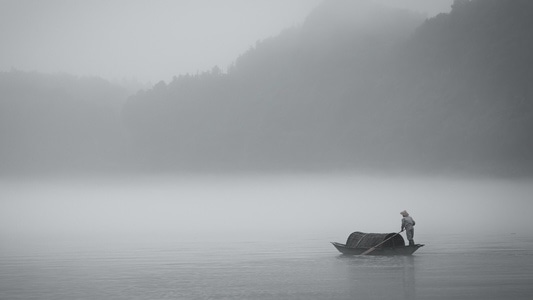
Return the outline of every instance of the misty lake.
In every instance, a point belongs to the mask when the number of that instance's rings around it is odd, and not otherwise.
[[[466,179],[403,177],[366,177],[350,175],[284,175],[214,176],[139,177],[29,180],[2,179],[0,186],[0,299],[423,299],[530,299],[533,288],[533,239],[531,218],[533,187],[530,180]],[[427,245],[409,257],[349,257],[340,255],[329,241],[344,242],[352,231],[379,232],[397,232],[400,228],[400,212],[406,208],[417,222],[415,241]]]

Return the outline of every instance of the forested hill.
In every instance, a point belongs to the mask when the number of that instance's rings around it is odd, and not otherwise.
[[[151,163],[181,166],[191,164],[270,167],[294,166],[352,168],[445,168],[529,169],[533,158],[533,110],[531,89],[533,41],[532,30],[533,2],[525,0],[489,0],[455,1],[451,12],[424,21],[420,16],[409,12],[362,5],[364,1],[326,1],[313,12],[301,27],[289,29],[278,36],[261,42],[238,58],[226,74],[215,68],[210,72],[193,76],[180,76],[168,84],[160,83],[151,90],[131,98],[125,109],[125,119],[144,157],[152,157]]]
[[[120,113],[128,94],[125,90],[97,77],[79,77],[63,74],[47,74],[12,70],[8,72],[0,72],[0,174],[14,174],[21,172],[72,170],[94,170],[112,166],[116,167],[123,153],[124,137]]]
[[[151,90],[131,98],[125,110],[126,121],[137,142],[137,149],[144,151],[140,157],[152,157],[153,163],[165,166],[175,163],[178,167],[202,164],[209,167],[278,168],[339,164],[353,167],[353,161],[360,159],[356,152],[362,132],[353,125],[366,115],[357,108],[366,97],[361,89],[373,83],[382,71],[383,61],[390,53],[395,41],[408,36],[424,20],[421,16],[403,11],[389,10],[354,1],[326,1],[313,12],[301,27],[288,29],[276,37],[264,40],[238,58],[226,75],[218,69],[194,76],[180,76],[168,84],[161,82]]]
[[[333,169],[362,170],[464,171],[533,174],[533,101],[532,97],[533,67],[533,2],[526,0],[487,0],[455,1],[451,12],[428,19],[415,13],[372,5],[370,1],[326,0],[313,11],[302,25],[288,29],[276,36],[259,42],[236,59],[227,72],[215,67],[210,71],[194,75],[179,75],[170,82],[160,82],[148,90],[139,92],[124,102],[126,91],[100,79],[12,71],[0,74],[0,136],[1,140],[0,163],[2,172],[23,169],[61,168],[82,170],[107,168],[178,171],[187,170],[283,170],[300,169],[329,170]]]

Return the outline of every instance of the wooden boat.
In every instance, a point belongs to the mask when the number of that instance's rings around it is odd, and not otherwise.
[[[364,253],[368,255],[383,255],[387,256],[396,255],[412,255],[415,251],[424,246],[423,244],[418,244],[406,246],[403,237],[397,233],[371,233],[353,232],[348,238],[346,244],[336,243],[338,242],[332,242],[333,245],[337,250],[346,255],[360,255]],[[376,248],[369,252],[367,251],[373,248]]]

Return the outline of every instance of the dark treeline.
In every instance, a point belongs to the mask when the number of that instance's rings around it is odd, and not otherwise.
[[[125,167],[160,170],[267,169],[413,169],[472,169],[484,172],[532,172],[533,168],[533,103],[531,97],[533,38],[529,31],[533,26],[533,4],[526,0],[487,0],[455,1],[451,12],[426,20],[418,14],[371,5],[364,1],[328,0],[316,8],[301,26],[288,29],[277,36],[262,41],[240,56],[225,73],[216,66],[210,71],[194,75],[180,75],[168,83],[162,82],[129,98],[118,115],[109,101],[84,101],[92,97],[96,99],[124,99],[121,90],[101,81],[88,90],[87,78],[69,82],[75,101],[57,102],[56,98],[65,99],[65,90],[35,85],[35,74],[3,72],[1,93],[10,95],[10,102],[2,95],[2,114],[17,107],[9,120],[2,120],[2,162],[14,165],[28,162],[18,147],[30,152],[36,161],[56,162],[65,166],[64,155],[74,161]],[[21,82],[20,96],[4,82],[18,74]],[[43,141],[31,128],[49,130],[56,140]],[[24,131],[10,130],[11,122],[37,138],[26,140]],[[44,144],[46,151],[37,155],[34,150]],[[54,107],[61,107],[61,117],[56,119]],[[55,119],[55,126],[44,122]],[[69,128],[66,133],[57,127]],[[27,97],[26,90],[34,93]]]

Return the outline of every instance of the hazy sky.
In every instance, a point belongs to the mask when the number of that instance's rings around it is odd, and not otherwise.
[[[322,0],[0,0],[0,72],[14,68],[25,71],[64,72],[80,75],[96,75],[109,79],[135,78],[142,82],[150,81],[169,80],[175,75],[208,70],[216,65],[225,70],[236,58],[260,40],[276,35],[285,28],[301,24],[307,14]],[[427,13],[429,17],[441,12],[449,12],[452,0],[375,0],[390,5]]]

